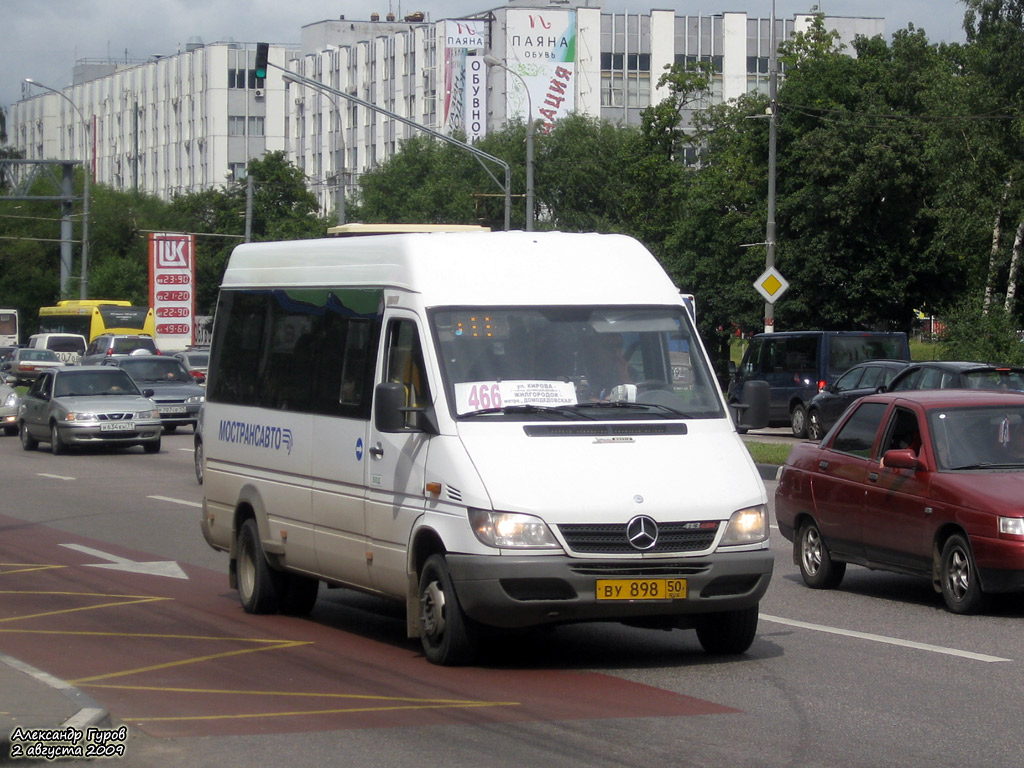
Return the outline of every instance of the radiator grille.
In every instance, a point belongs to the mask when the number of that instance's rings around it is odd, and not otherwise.
[[[574,552],[582,554],[637,554],[638,550],[631,546],[628,540],[625,523],[610,524],[559,524],[558,529],[570,549]],[[703,523],[658,523],[658,539],[654,547],[643,551],[647,554],[660,554],[676,552],[696,552],[709,549],[716,538],[719,524],[716,520]]]

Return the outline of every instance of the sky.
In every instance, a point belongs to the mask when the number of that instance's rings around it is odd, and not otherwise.
[[[210,43],[218,41],[300,43],[302,25],[340,17],[368,21],[370,14],[394,12],[397,18],[422,10],[432,22],[503,6],[503,0],[352,0],[328,2],[324,0],[6,0],[0,19],[0,107],[20,101],[25,77],[56,89],[71,85],[75,61],[82,59],[144,60],[154,55],[171,55],[195,40]],[[809,12],[817,5],[826,15],[885,18],[886,37],[910,24],[925,31],[930,42],[965,42],[962,24],[965,8],[959,0],[774,0],[777,17]],[[707,15],[729,11],[744,11],[753,16],[770,17],[773,0],[602,0],[605,12],[649,12],[652,8],[673,9],[682,14]],[[546,5],[546,1],[512,0],[511,6],[530,7]],[[596,7],[601,0],[590,0]]]

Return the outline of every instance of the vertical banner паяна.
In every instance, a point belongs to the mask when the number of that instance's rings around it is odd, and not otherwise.
[[[182,349],[192,344],[195,309],[195,259],[194,236],[186,234],[166,233],[151,233],[149,237],[150,271],[150,303],[154,310],[158,345],[163,349]]]
[[[509,118],[527,119],[528,106],[532,104],[532,120],[543,120],[543,131],[550,131],[557,119],[567,116],[575,107],[575,63],[576,13],[572,11],[534,9],[508,10],[506,36],[508,66],[521,76],[529,88],[528,100],[518,77],[506,74],[506,88]]]
[[[438,29],[444,41],[444,97],[442,101],[442,123],[445,133],[464,132],[468,141],[473,142],[486,135],[486,69],[481,56],[470,53],[486,48],[486,24],[479,20],[449,19],[438,23]]]

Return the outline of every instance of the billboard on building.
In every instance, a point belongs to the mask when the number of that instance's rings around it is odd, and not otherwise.
[[[519,77],[506,73],[506,89],[509,118],[527,119],[528,108],[532,104],[532,120],[543,120],[544,130],[550,130],[557,119],[567,116],[575,107],[576,15],[575,11],[530,9],[510,10],[506,13],[506,65],[519,74],[529,90],[528,98]]]
[[[149,238],[150,276],[150,304],[154,310],[157,339],[162,349],[182,349],[193,344],[194,336],[193,327],[195,312],[195,255],[194,236],[188,234],[166,233],[150,233]]]
[[[444,97],[442,101],[442,123],[445,133],[463,132],[471,142],[486,135],[486,72],[482,56],[472,53],[486,48],[486,24],[479,20],[468,20],[456,19],[439,22],[439,30],[444,43]]]

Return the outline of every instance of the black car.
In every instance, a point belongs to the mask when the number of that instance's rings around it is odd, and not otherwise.
[[[898,374],[886,387],[886,391],[898,391],[928,389],[1000,389],[1024,392],[1024,367],[973,362],[955,361],[931,361],[912,364]]]
[[[807,435],[810,440],[820,441],[839,418],[849,405],[861,397],[878,392],[880,388],[884,388],[902,371],[910,365],[909,361],[899,360],[873,360],[854,365],[834,383],[820,392],[809,401],[807,413]]]

